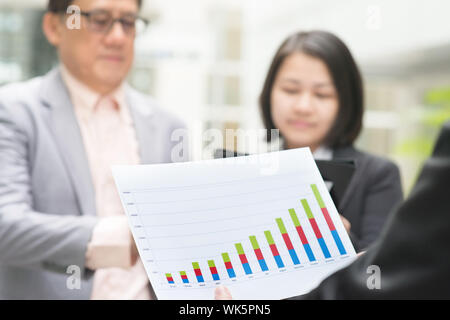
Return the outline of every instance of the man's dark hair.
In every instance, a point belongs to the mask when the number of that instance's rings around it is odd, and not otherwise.
[[[49,0],[48,3],[47,9],[49,12],[58,13],[66,12],[68,7],[75,1],[73,0]],[[136,0],[138,3],[138,7],[141,8],[143,0]]]
[[[363,112],[363,88],[362,79],[358,68],[348,48],[337,36],[325,31],[312,31],[308,32],[299,32],[287,38],[282,44],[276,53],[268,72],[259,101],[263,119],[265,126],[268,130],[267,141],[271,140],[270,134],[270,129],[276,129],[272,119],[271,110],[271,94],[275,79],[279,69],[285,59],[292,54],[300,52],[317,58],[324,62],[328,69],[333,80],[338,95],[339,109],[337,117],[334,124],[325,138],[324,145],[332,148],[351,145],[357,138],[362,128]]]

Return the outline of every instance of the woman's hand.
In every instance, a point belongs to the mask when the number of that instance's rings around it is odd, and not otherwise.
[[[340,216],[340,217],[346,230],[348,234],[350,233],[351,225],[351,224],[346,218],[341,215]]]
[[[228,288],[224,286],[217,286],[215,290],[215,300],[232,300],[232,297],[230,292]]]

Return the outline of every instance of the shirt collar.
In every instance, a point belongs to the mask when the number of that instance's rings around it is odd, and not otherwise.
[[[63,64],[61,64],[60,69],[62,78],[67,87],[73,104],[76,108],[81,107],[93,110],[95,106],[98,102],[101,97],[101,95],[96,92],[85,85],[82,82],[75,78]]]
[[[79,108],[88,113],[92,113],[100,101],[102,99],[106,97],[96,92],[84,84],[73,76],[64,64],[60,64],[60,69],[62,78],[67,87],[73,104],[75,108]],[[124,86],[122,83],[115,91],[107,95],[115,100],[119,108],[120,115],[126,123],[130,123],[130,117],[126,110],[125,106],[126,106],[124,90]]]
[[[314,158],[317,160],[332,160],[333,158],[333,150],[330,148],[322,146],[319,146],[315,151],[313,154]]]
[[[313,152],[313,155],[314,159],[319,160],[332,160],[333,158],[333,149],[325,146],[321,145]],[[272,142],[273,145],[281,147],[281,150],[286,150],[286,143],[284,138],[280,136],[278,139],[274,139]],[[272,148],[272,150],[277,150],[277,148]]]

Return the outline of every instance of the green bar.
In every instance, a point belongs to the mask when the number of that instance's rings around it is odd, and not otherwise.
[[[208,266],[211,267],[215,267],[215,265],[214,260],[208,260]]]
[[[180,271],[180,275],[182,276],[186,276],[186,272],[184,271]]]
[[[308,218],[309,219],[313,219],[314,217],[314,215],[313,215],[308,203],[306,199],[302,199],[301,202]]]
[[[222,255],[224,262],[230,262],[229,254],[227,253],[222,253]]]
[[[274,241],[270,231],[265,231],[264,233],[268,242],[269,246],[270,245],[274,244]]]
[[[166,277],[169,278],[173,277],[172,276],[171,273],[166,273]]]
[[[313,191],[317,201],[319,204],[320,208],[326,208],[325,204],[320,194],[316,185],[314,184],[312,184],[311,187]]]
[[[283,234],[287,233],[287,231],[283,222],[281,218],[277,218],[276,221],[280,230],[281,233]]]
[[[299,223],[298,216],[297,217],[296,213],[294,209],[289,209],[289,211],[290,215],[295,227],[299,227],[300,225],[300,221]]]
[[[250,236],[249,238],[252,244],[253,248],[254,250],[255,248],[255,250],[260,248],[256,238],[256,236]]]
[[[241,243],[236,243],[235,246],[239,255],[244,254],[245,254]]]
[[[198,262],[193,262],[192,265],[194,269],[200,269],[199,264]]]

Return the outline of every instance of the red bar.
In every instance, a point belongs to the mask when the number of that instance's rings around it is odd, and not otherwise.
[[[226,269],[233,269],[232,264],[231,262],[225,262]]]
[[[294,249],[288,234],[286,233],[281,235],[283,236],[283,238],[288,249],[289,250]]]
[[[310,219],[309,220],[311,225],[317,238],[318,239],[323,238],[323,237],[314,218]]]
[[[174,281],[173,278],[174,277],[167,277],[168,282],[169,281],[173,281],[172,282]]]
[[[202,276],[202,273],[200,269],[194,269],[194,271],[197,277],[198,276]]]
[[[263,256],[260,248],[256,249],[254,249],[256,256],[258,260],[263,260],[264,258]]]
[[[271,244],[270,247],[270,248],[272,252],[273,256],[278,256],[280,255],[275,244]]]
[[[181,275],[182,280],[187,280],[187,278],[188,280],[187,275]]]
[[[302,244],[308,244],[308,241],[301,226],[297,226],[296,228],[301,240]]]
[[[243,255],[239,255],[241,263],[244,264],[244,263],[248,263],[248,261],[245,254],[241,254]]]
[[[327,210],[327,208],[321,208],[322,212],[329,227],[331,231],[337,230],[336,229],[332,220]]]
[[[211,273],[214,274],[218,274],[217,269],[216,267],[210,267]]]

